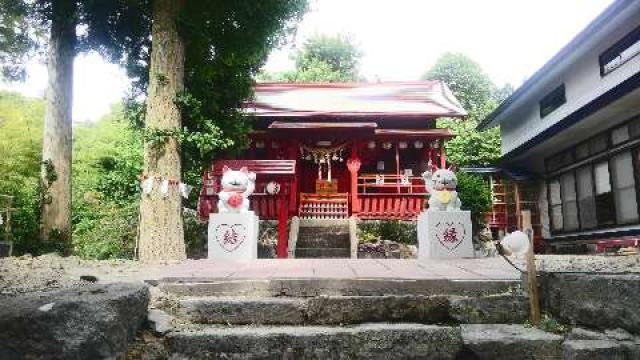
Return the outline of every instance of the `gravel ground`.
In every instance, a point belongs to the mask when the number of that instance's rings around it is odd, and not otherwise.
[[[25,256],[0,259],[0,296],[13,296],[24,293],[82,286],[91,283],[80,279],[81,276],[93,276],[101,283],[105,283],[122,281],[127,282],[136,282],[152,278],[157,274],[161,272],[165,265],[157,264],[142,264],[138,262],[129,260],[108,260],[98,261],[81,259],[77,257],[62,257],[55,255],[46,255],[37,257]],[[536,255],[538,271],[557,272],[565,271],[572,272],[594,272],[617,273],[631,272],[640,273],[640,255],[631,256]],[[514,260],[521,268],[525,267],[524,261],[520,259]]]
[[[50,254],[37,257],[33,257],[28,255],[24,256],[0,259],[0,296],[13,296],[24,293],[77,287],[89,284],[91,281],[81,280],[81,276],[93,276],[99,283],[143,281],[152,272],[160,269],[163,265],[144,265],[134,261],[126,260],[106,260],[100,261],[86,260],[76,257],[61,257],[57,255]]]

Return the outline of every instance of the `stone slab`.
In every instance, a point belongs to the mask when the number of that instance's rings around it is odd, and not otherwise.
[[[257,259],[259,227],[259,218],[252,212],[246,213],[216,213],[210,214],[208,229],[208,259],[213,260],[233,261],[244,260],[253,260]]]
[[[135,336],[136,332],[144,323],[147,317],[149,298],[149,291],[144,284],[93,284],[78,288],[41,293],[31,293],[15,297],[5,297],[0,300],[0,359],[6,360],[27,358],[38,359],[92,359],[115,358],[124,354],[128,344]]]
[[[551,334],[535,328],[531,328],[520,325],[492,324],[464,324],[460,326],[465,349],[481,359],[504,360],[536,359],[543,360],[562,359],[562,336]]]
[[[430,211],[426,210],[419,214],[417,223],[418,241],[418,256],[420,259],[437,258],[467,258],[475,256],[472,240],[472,229],[470,211]]]
[[[167,340],[171,352],[183,357],[194,358],[263,359],[396,359],[454,359],[462,347],[459,328],[442,326],[411,324],[362,324],[362,325],[339,327],[315,326],[241,327],[224,327],[188,328],[167,334]]]
[[[621,328],[635,334],[640,333],[640,313],[638,309],[638,294],[640,294],[640,274],[602,274],[580,273],[548,273],[541,278],[541,295],[544,308],[555,317],[565,322],[597,329],[604,329]]]
[[[527,296],[521,293],[507,293],[503,294],[487,295],[464,297],[452,297],[450,300],[450,313],[453,318],[461,323],[490,324],[506,324],[523,323],[527,320],[529,313],[529,301]]]
[[[563,360],[631,360],[627,348],[618,342],[610,340],[569,340],[564,342],[563,347]]]

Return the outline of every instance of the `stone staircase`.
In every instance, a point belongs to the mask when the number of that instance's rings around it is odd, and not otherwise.
[[[174,317],[173,328],[164,335],[164,345],[170,358],[193,359],[561,359],[563,337],[524,326],[528,311],[528,300],[517,288],[518,281],[449,281],[441,279],[426,280],[302,279],[263,280],[176,280],[158,283],[160,290],[176,301],[169,307]]]
[[[295,242],[295,258],[347,258],[351,257],[351,236],[350,232],[349,219],[301,219],[297,234],[297,238]]]

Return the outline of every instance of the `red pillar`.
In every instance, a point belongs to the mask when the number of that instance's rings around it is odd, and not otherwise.
[[[347,167],[350,173],[351,177],[351,211],[352,215],[359,213],[358,187],[358,172],[361,166],[361,162],[358,157],[354,157],[352,152],[352,157],[347,160]]]
[[[439,141],[440,145],[440,168],[444,169],[445,167],[446,169],[446,158],[444,146],[444,140],[441,140]]]
[[[293,140],[289,147],[289,153],[288,155],[290,160],[296,160],[296,164],[295,173],[292,181],[289,185],[290,196],[289,197],[289,213],[292,215],[297,215],[297,203],[298,183],[299,169],[300,167],[298,159],[299,153],[299,141]]]
[[[361,161],[358,156],[359,142],[353,141],[351,148],[351,155],[347,162],[347,168],[350,173],[351,187],[351,214],[354,215],[360,212],[359,202],[358,197],[358,172],[361,166]]]
[[[286,194],[282,193],[282,194],[278,196],[278,228],[277,253],[278,258],[288,258],[287,250],[288,252],[288,235],[287,231],[288,213],[288,205],[287,207],[288,200]]]

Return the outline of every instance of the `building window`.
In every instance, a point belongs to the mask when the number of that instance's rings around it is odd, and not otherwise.
[[[552,230],[557,231],[562,231],[563,229],[562,201],[561,194],[560,183],[558,179],[552,180],[549,184],[549,198],[550,210],[551,218]]]
[[[588,230],[597,227],[596,206],[594,193],[593,172],[593,167],[590,165],[576,169],[576,174],[577,194],[579,211],[580,227],[583,230]]]
[[[605,76],[620,67],[640,53],[640,26],[631,32],[600,55],[599,60],[601,76]]]
[[[573,231],[578,230],[579,226],[578,219],[578,213],[575,183],[575,177],[573,171],[562,175],[560,179],[561,183],[562,212],[563,222],[563,231]]]
[[[562,105],[566,103],[565,88],[564,84],[555,89],[541,100],[539,104],[540,112],[540,117],[543,118],[548,115],[554,111]]]
[[[630,224],[638,222],[638,211],[633,163],[633,159],[630,150],[617,155],[611,159],[612,181],[616,213],[616,220],[617,224]]]
[[[552,233],[564,233],[635,224],[640,224],[640,172],[640,117],[636,116],[625,122],[546,159],[546,168],[551,177],[548,182],[549,210]]]
[[[595,164],[594,169],[595,190],[596,198],[596,213],[598,226],[615,225],[615,208],[611,186],[611,182],[609,170],[609,165],[607,161],[603,161]]]

